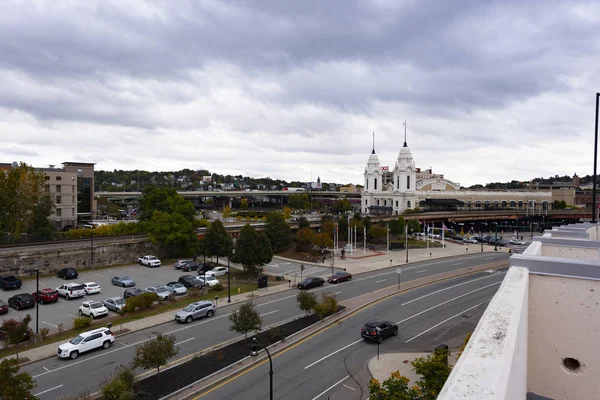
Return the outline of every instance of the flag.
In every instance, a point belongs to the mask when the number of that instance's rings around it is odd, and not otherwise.
[[[443,230],[447,230],[448,229],[442,221],[442,228]]]

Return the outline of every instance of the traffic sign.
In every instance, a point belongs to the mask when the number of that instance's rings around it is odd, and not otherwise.
[[[402,269],[398,268],[397,267],[396,272],[399,276],[401,274],[401,270]]]

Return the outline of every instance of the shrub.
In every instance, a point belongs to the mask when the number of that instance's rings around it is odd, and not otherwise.
[[[219,283],[218,283],[212,288],[210,289],[213,291],[220,291],[224,289],[224,288],[223,284]]]
[[[64,324],[62,323],[58,323],[57,328],[57,330],[60,332],[58,333],[62,333],[64,330]]]
[[[140,300],[140,306],[146,309],[151,307],[152,306],[154,302],[158,300],[158,296],[154,293],[144,293],[139,296]]]
[[[129,313],[135,311],[139,306],[140,308],[140,298],[136,296],[134,297],[130,297],[126,299],[126,303],[125,308]]]
[[[78,317],[73,320],[73,328],[76,330],[81,330],[86,328],[90,326],[92,319],[88,317]]]
[[[318,303],[314,306],[314,310],[321,320],[322,319],[337,312],[339,306],[337,301],[334,295],[327,295],[323,294],[322,301]]]
[[[312,311],[317,303],[317,300],[315,294],[311,292],[305,291],[300,291],[297,296],[298,307],[305,312],[307,316],[311,309]]]
[[[274,327],[270,329],[269,328],[268,333],[269,339],[274,343],[281,340],[285,339],[286,335],[280,327]]]
[[[49,334],[49,328],[45,328],[45,327],[39,330],[42,340]]]

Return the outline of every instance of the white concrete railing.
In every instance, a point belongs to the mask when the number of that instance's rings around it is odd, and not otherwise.
[[[529,273],[525,267],[511,267],[498,291],[491,301],[475,330],[464,352],[455,366],[438,398],[439,400],[462,399],[493,400],[525,400],[527,392],[527,379],[528,307]]]

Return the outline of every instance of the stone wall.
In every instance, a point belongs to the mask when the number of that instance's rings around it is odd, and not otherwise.
[[[86,269],[91,267],[91,260],[92,248],[91,241],[75,241],[71,243],[49,243],[24,247],[0,248],[0,274],[12,274],[20,276],[27,276],[35,274],[35,269],[40,269],[41,274],[51,274],[64,267],[74,267],[78,269]],[[162,258],[166,254],[154,245],[145,237],[134,237],[126,238],[120,237],[118,238],[95,238],[93,247],[94,259],[94,267],[133,264],[137,263],[138,257],[148,254],[152,254]]]

